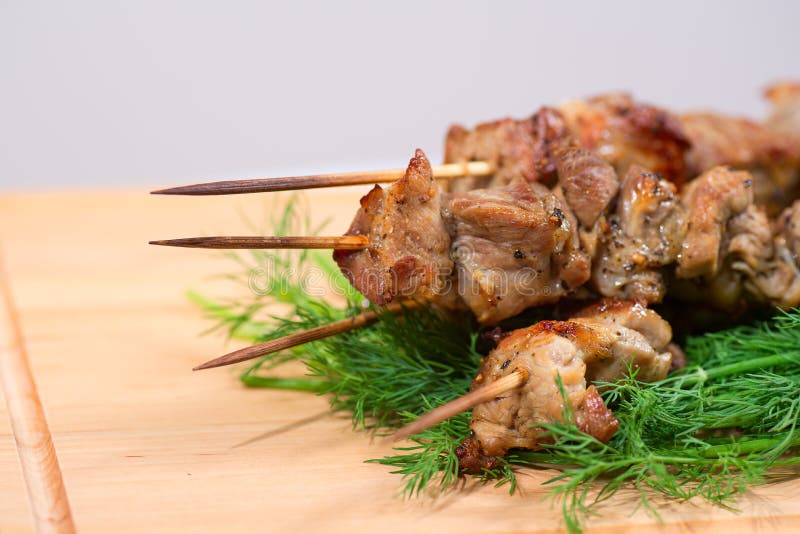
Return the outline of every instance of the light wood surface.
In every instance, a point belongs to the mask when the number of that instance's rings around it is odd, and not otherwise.
[[[76,525],[81,532],[204,531],[249,532],[457,531],[472,532],[556,532],[561,528],[560,510],[541,499],[546,490],[539,485],[553,472],[529,471],[520,472],[521,491],[510,497],[505,489],[467,483],[458,491],[409,500],[399,497],[400,479],[385,467],[362,462],[386,453],[385,447],[365,434],[352,431],[348,418],[328,414],[326,399],[302,393],[246,389],[236,380],[241,367],[194,372],[190,368],[212,357],[242,346],[219,335],[199,336],[210,324],[183,296],[187,288],[201,289],[211,295],[234,295],[230,284],[214,276],[232,269],[219,252],[147,246],[147,241],[166,235],[234,235],[251,233],[240,212],[255,218],[276,208],[273,195],[204,198],[155,197],[140,192],[15,195],[0,199],[0,231],[30,361],[58,454]],[[761,486],[740,501],[738,514],[696,502],[676,503],[655,502],[665,523],[661,526],[643,511],[631,515],[636,496],[628,492],[599,508],[592,532],[788,532],[800,529],[800,480]],[[1,533],[32,531],[31,516],[5,405],[0,408],[0,529]],[[335,234],[346,229],[363,188],[309,192],[307,208],[316,223],[331,218],[325,232]]]

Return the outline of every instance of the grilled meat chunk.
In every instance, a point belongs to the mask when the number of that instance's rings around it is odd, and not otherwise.
[[[566,201],[572,209],[580,223],[584,227],[591,228],[616,195],[619,187],[619,181],[613,167],[594,153],[576,146],[568,146],[558,150],[554,156],[558,177],[558,183],[562,190]]]
[[[763,282],[760,288],[772,302],[784,307],[797,307],[800,303],[800,201],[796,201],[779,217],[775,229],[774,245],[775,251],[775,269],[779,274],[780,284],[767,286]]]
[[[451,191],[467,191],[481,187],[501,187],[514,178],[551,184],[556,176],[558,150],[571,146],[584,148],[613,166],[621,175],[634,163],[659,173],[679,185],[686,179],[685,154],[690,144],[677,117],[662,109],[634,102],[629,95],[612,94],[567,103],[559,108],[543,107],[530,118],[519,120],[508,119],[480,124],[471,131],[457,124],[449,130],[445,145],[445,162],[449,163],[476,160],[486,160],[493,164],[496,171],[492,177],[464,179],[447,184]]]
[[[609,231],[601,237],[602,243],[594,257],[592,280],[595,288],[602,296],[652,303],[661,301],[666,293],[666,284],[662,269],[676,260],[680,251],[680,245],[684,230],[684,209],[677,196],[674,184],[635,165],[630,167],[622,182],[615,213],[609,217]]]
[[[466,473],[480,473],[487,469],[493,469],[500,466],[500,462],[497,457],[486,455],[481,448],[480,442],[473,437],[468,437],[456,448],[455,453],[459,461],[459,471]]]
[[[774,254],[774,250],[771,225],[763,207],[750,204],[745,210],[729,219],[720,249],[720,268],[711,279],[699,279],[695,282],[703,285],[701,294],[718,309],[739,312],[751,301],[764,301],[764,298],[748,279],[756,272],[764,273],[770,269],[770,262]],[[759,274],[759,278],[763,279],[765,274]]]
[[[619,174],[625,174],[631,165],[637,164],[663,176],[680,186],[687,178],[685,162],[685,154],[691,143],[683,129],[678,117],[661,108],[635,102],[629,94],[607,94],[587,99],[568,102],[559,108],[582,147],[592,151],[615,167]]]
[[[550,182],[554,176],[555,168],[552,154],[554,150],[569,138],[569,132],[563,118],[557,110],[550,108],[543,108],[529,119],[519,120],[508,118],[497,121],[479,124],[471,131],[459,125],[452,126],[448,132],[445,144],[445,163],[480,160],[489,162],[496,171],[491,177],[475,178],[468,177],[457,181],[452,181],[447,184],[449,190],[458,192],[469,191],[479,188],[495,188],[505,186],[513,180],[520,178],[528,182]]]
[[[368,235],[369,247],[358,251],[335,251],[334,258],[353,286],[372,302],[379,305],[386,304],[398,296],[411,298],[432,299],[445,295],[449,290],[448,284],[453,270],[453,263],[449,256],[450,240],[441,216],[441,194],[432,176],[430,163],[421,150],[417,150],[404,176],[385,190],[377,186],[361,199],[361,206],[347,234],[352,235]]]
[[[597,319],[613,325],[618,325],[635,330],[643,335],[651,346],[658,352],[663,352],[670,343],[672,336],[672,330],[669,324],[655,312],[636,302],[612,299],[601,299],[596,302],[583,308],[573,315],[577,318],[587,317]],[[660,376],[661,369],[657,372]]]
[[[518,180],[503,188],[477,190],[466,193],[453,193],[443,212],[448,230],[453,237],[452,256],[456,263],[459,284],[458,292],[481,323],[490,324],[515,315],[528,307],[553,302],[585,283],[589,277],[590,258],[580,250],[575,230],[578,224],[565,204],[542,185]]]
[[[671,354],[665,347],[671,335],[668,325],[654,313],[632,303],[607,303],[568,321],[542,321],[533,326],[513,331],[483,360],[473,388],[480,388],[520,369],[527,371],[529,378],[521,387],[493,400],[474,407],[470,427],[484,457],[501,456],[512,448],[539,449],[542,433],[541,424],[561,420],[564,411],[563,400],[556,377],[560,377],[577,426],[598,439],[606,441],[615,433],[618,424],[588,379],[616,380],[625,374],[630,366],[638,370],[638,377],[648,380],[664,378],[670,366]],[[640,326],[647,334],[634,330]]]
[[[793,205],[786,209],[771,228],[763,213],[748,213],[749,217],[734,221],[730,224],[739,234],[731,240],[730,251],[734,259],[731,263],[731,270],[742,274],[746,277],[744,283],[752,299],[784,307],[800,306],[800,201],[796,201]]]
[[[681,116],[681,121],[693,145],[687,156],[687,166],[692,177],[714,167],[724,165],[750,172],[752,176],[755,202],[766,207],[769,215],[774,216],[796,196],[798,183],[798,154],[800,143],[772,128],[748,119],[712,113],[694,113]]]
[[[800,201],[796,201],[788,208],[787,208],[777,220],[776,225],[776,234],[780,240],[780,245],[787,249],[787,251],[795,261],[800,260]]]
[[[534,145],[535,141],[530,125],[527,121],[518,121],[508,118],[497,121],[481,124],[471,131],[457,125],[452,126],[448,132],[445,144],[445,162],[456,162],[480,160],[489,162],[496,171],[491,177],[472,178],[467,177],[449,185],[451,190],[462,191],[488,187],[500,187],[508,183],[512,178],[519,177],[528,181],[535,181],[537,177],[534,155],[535,151]]]
[[[620,326],[637,332],[643,336],[656,355],[645,350],[633,360],[638,371],[636,376],[640,380],[647,382],[659,380],[665,377],[670,367],[673,350],[670,346],[672,331],[670,325],[655,312],[636,302],[607,299],[603,299],[577,313],[574,320],[582,319],[595,320],[613,326]],[[591,364],[587,369],[587,379],[593,382],[613,382],[627,372],[629,359],[611,358]]]
[[[545,106],[539,109],[530,119],[536,140],[534,156],[536,161],[537,181],[549,184],[556,182],[557,162],[557,153],[567,147],[578,146],[578,140],[567,124],[562,113],[557,109]]]
[[[752,178],[748,172],[732,171],[726,167],[716,167],[709,170],[689,184],[683,193],[682,199],[687,208],[687,230],[678,259],[676,274],[679,278],[692,278],[714,275],[718,269],[723,234],[726,230],[728,222],[732,217],[746,210],[753,202]]]
[[[800,271],[797,266],[798,258],[791,250],[792,234],[799,235],[791,227],[793,218],[800,224],[800,206],[788,207],[774,225],[767,216],[764,207],[750,204],[742,211],[730,217],[724,226],[715,262],[717,266],[712,273],[689,279],[675,279],[671,281],[670,295],[679,301],[711,304],[714,308],[736,314],[743,312],[748,307],[762,305],[790,307],[800,304]]]
[[[796,151],[800,145],[800,82],[780,82],[766,89],[765,95],[772,105],[770,115],[766,123],[769,128],[778,135],[790,140]]]
[[[745,169],[749,169],[758,165],[771,165],[790,158],[791,154],[787,143],[771,129],[757,122],[744,118],[729,116],[716,113],[691,113],[681,116],[681,122],[692,144],[687,156],[687,161],[690,171],[696,175],[705,170],[716,166],[727,165]]]
[[[455,125],[447,136],[446,161],[487,160],[495,167],[493,176],[448,181],[450,193],[442,193],[432,179],[427,159],[418,151],[403,179],[385,190],[378,186],[365,197],[349,233],[370,236],[370,248],[358,252],[336,251],[335,258],[355,287],[374,303],[383,305],[397,296],[416,297],[451,308],[469,308],[481,323],[494,324],[533,306],[551,303],[573,292],[648,303],[660,302],[668,292],[680,300],[703,300],[723,310],[734,311],[755,303],[800,304],[796,242],[784,223],[772,225],[767,216],[795,196],[800,166],[800,84],[783,84],[768,92],[776,108],[768,124],[712,114],[687,114],[679,119],[661,109],[636,103],[628,95],[607,95],[569,103],[558,109],[544,107],[529,119],[496,121],[468,130]],[[703,174],[680,187],[685,177],[704,170]]]

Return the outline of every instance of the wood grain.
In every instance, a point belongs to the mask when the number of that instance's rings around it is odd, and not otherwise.
[[[31,365],[47,415],[77,525],[85,532],[287,531],[308,532],[377,531],[559,532],[562,526],[559,508],[541,500],[547,490],[540,485],[554,472],[528,469],[520,473],[521,492],[510,497],[506,489],[467,483],[458,491],[408,500],[399,497],[400,479],[387,467],[363,463],[388,451],[366,434],[353,431],[347,418],[328,414],[326,399],[302,393],[245,389],[237,379],[239,367],[192,373],[192,366],[244,344],[227,342],[222,334],[199,336],[210,324],[183,296],[186,288],[202,289],[209,295],[235,296],[237,287],[215,275],[230,272],[232,264],[213,251],[148,247],[147,241],[165,235],[232,235],[252,233],[240,212],[255,218],[275,212],[289,196],[157,197],[140,192],[20,195],[0,198],[0,226]],[[665,523],[661,525],[641,510],[631,515],[637,496],[628,491],[600,507],[591,532],[788,532],[800,530],[800,482],[791,479],[760,487],[739,501],[740,514],[702,504],[654,501]],[[0,533],[31,530],[30,519],[4,406],[0,411]],[[331,218],[324,232],[334,234],[345,231],[363,188],[309,192],[304,205],[315,223]],[[303,372],[290,367],[280,372],[290,375]]]
[[[28,361],[2,254],[0,249],[0,377],[26,487],[36,530],[41,533],[59,533],[68,534],[75,531],[67,497],[56,453]]]

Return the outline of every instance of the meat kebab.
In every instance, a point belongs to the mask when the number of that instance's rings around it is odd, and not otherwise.
[[[492,121],[470,129],[454,125],[447,134],[444,165],[434,168],[419,149],[400,178],[386,188],[377,185],[364,197],[346,236],[302,241],[306,246],[334,247],[334,258],[352,285],[377,307],[401,301],[430,304],[452,312],[469,312],[481,325],[494,325],[531,308],[566,299],[593,299],[597,302],[564,321],[543,321],[507,334],[482,362],[469,394],[422,417],[399,435],[406,436],[459,411],[474,407],[470,436],[459,449],[460,466],[467,471],[489,467],[510,448],[539,448],[545,438],[541,426],[571,413],[579,428],[602,442],[611,438],[619,425],[594,383],[613,382],[632,370],[643,381],[661,380],[680,357],[669,324],[647,306],[671,298],[703,301],[730,312],[754,305],[800,306],[800,85],[780,84],[767,91],[774,108],[767,123],[709,113],[677,115],[622,94],[606,95],[540,109],[529,118]],[[293,178],[214,183],[160,191],[171,194],[219,194],[290,189]],[[363,173],[294,179],[305,187],[389,181],[396,171],[383,171],[374,181]],[[272,342],[245,350],[249,359],[292,344]],[[206,238],[206,243],[253,247],[253,238]],[[339,323],[327,333],[317,328],[297,337],[297,344],[349,328]],[[231,354],[201,367],[222,365],[245,359]],[[376,319],[375,314],[351,322],[362,326]],[[266,248],[277,246],[275,237],[260,244]],[[302,238],[280,238],[283,247]]]

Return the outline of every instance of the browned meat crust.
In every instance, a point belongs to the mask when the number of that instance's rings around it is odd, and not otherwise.
[[[504,188],[475,190],[467,193],[454,193],[443,211],[447,229],[453,237],[452,248],[459,281],[459,294],[481,323],[490,324],[517,314],[528,307],[556,301],[572,289],[588,281],[590,261],[589,256],[580,251],[575,231],[577,223],[565,204],[543,186],[518,180]]]
[[[577,423],[581,431],[603,442],[610,440],[619,428],[619,422],[614,416],[612,411],[608,408],[594,385],[587,387],[583,405],[579,407],[579,412],[583,415]],[[501,464],[497,456],[490,456],[485,454],[479,441],[472,435],[456,447],[455,453],[459,463],[459,473],[466,473],[479,474],[487,470],[496,468]]]
[[[731,225],[734,236],[730,241],[729,254],[731,258],[728,262],[730,272],[740,274],[743,278],[743,289],[756,298],[781,307],[792,307],[800,305],[800,223],[800,201],[797,201],[780,215],[774,225],[770,225],[763,212],[749,210],[734,221]]]
[[[451,191],[460,192],[483,188],[495,188],[502,187],[517,179],[533,182],[551,182],[555,176],[556,167],[553,154],[555,150],[572,138],[561,114],[556,109],[544,107],[529,119],[517,120],[509,118],[477,125],[472,131],[455,124],[449,129],[445,143],[445,163],[479,160],[489,162],[496,171],[490,178],[466,178],[450,182],[446,185]]]
[[[772,165],[766,165],[775,175],[774,179],[778,184],[783,194],[784,205],[788,204],[787,200],[795,200],[800,194],[800,82],[785,81],[773,85],[766,90],[765,94],[772,106],[766,125],[785,145],[789,153],[792,167],[788,165],[779,165],[777,169]],[[776,210],[770,209],[770,215],[774,214]]]
[[[666,284],[663,272],[664,267],[674,262],[680,251],[681,238],[684,233],[684,210],[678,198],[674,184],[633,164],[623,179],[615,211],[609,218],[607,231],[600,236],[600,247],[594,258],[592,279],[595,288],[602,296],[653,303],[661,301],[666,293]]]
[[[773,85],[765,90],[765,95],[772,105],[770,115],[766,123],[769,128],[778,135],[788,139],[795,157],[800,149],[800,82],[785,81]]]
[[[473,437],[467,437],[460,445],[456,447],[455,453],[459,463],[459,471],[462,473],[472,473],[477,474],[489,469],[493,469],[499,466],[500,463],[497,457],[485,455],[481,449],[480,442]]]
[[[458,125],[452,126],[448,132],[445,144],[445,162],[458,162],[478,160],[490,162],[496,171],[491,178],[467,178],[450,185],[456,191],[466,191],[482,187],[501,187],[516,177],[529,181],[537,181],[536,158],[537,148],[530,121],[517,121],[509,118],[482,124],[470,131]]]
[[[612,411],[608,408],[594,385],[590,385],[587,389],[582,412],[584,416],[583,420],[579,422],[579,429],[583,432],[594,437],[602,442],[607,442],[615,434],[619,427],[619,422],[614,416]]]
[[[619,187],[619,181],[613,167],[594,153],[579,147],[569,146],[557,151],[554,157],[558,178],[558,183],[562,190],[566,201],[581,224],[588,228],[592,227],[597,219],[603,214],[616,195]]]
[[[733,172],[724,167],[714,167],[691,182],[684,192],[683,201],[688,210],[686,235],[683,240],[676,273],[679,278],[692,278],[711,275],[717,272],[720,265],[719,258],[723,235],[731,218],[742,212],[753,203],[752,181],[749,172]]]
[[[800,155],[800,137],[795,140],[775,129],[748,119],[712,113],[694,113],[681,116],[682,124],[693,144],[686,158],[691,176],[695,176],[715,166],[729,166],[751,172],[756,203],[765,206],[770,215],[775,215],[797,195],[798,178],[798,159]]]
[[[748,119],[712,113],[691,113],[679,116],[658,107],[636,102],[627,94],[609,94],[568,102],[558,108],[543,107],[530,118],[521,120],[506,119],[480,124],[473,131],[454,125],[448,134],[445,146],[445,162],[485,160],[495,165],[497,172],[493,177],[459,180],[448,185],[457,191],[466,191],[481,187],[500,187],[515,178],[551,184],[556,175],[556,151],[566,145],[574,144],[588,150],[612,165],[619,174],[624,174],[632,164],[637,164],[680,186],[686,181],[713,167],[726,165],[752,172],[756,203],[766,206],[769,215],[774,216],[800,193],[800,83],[776,84],[766,92],[774,110],[765,125]]]
[[[536,160],[537,180],[549,184],[555,182],[557,168],[556,153],[565,147],[577,146],[577,140],[574,134],[569,128],[561,112],[554,108],[545,106],[539,109],[530,119],[535,138],[537,142],[534,146],[534,159]]]
[[[387,304],[397,296],[430,300],[449,291],[448,283],[453,269],[453,263],[449,256],[450,238],[445,229],[441,214],[441,198],[439,189],[433,179],[430,164],[422,151],[418,149],[404,176],[385,190],[377,186],[361,200],[361,206],[347,234],[352,235],[368,235],[370,244],[368,248],[360,251],[334,251],[334,259],[353,286],[372,302],[379,305]]]
[[[471,131],[457,124],[449,129],[445,145],[445,163],[481,160],[490,162],[497,169],[493,177],[458,180],[447,185],[454,191],[467,191],[482,187],[501,187],[516,178],[550,184],[554,180],[557,164],[556,157],[559,150],[571,145],[582,147],[613,166],[618,173],[624,173],[632,163],[641,165],[679,185],[686,180],[685,154],[689,146],[689,142],[677,117],[663,109],[635,102],[629,95],[611,94],[568,103],[560,108],[543,107],[530,118],[521,120],[506,119],[480,124]]]
[[[744,118],[729,116],[716,113],[689,113],[681,117],[682,124],[692,143],[692,147],[687,156],[690,171],[695,175],[715,166],[726,165],[747,169],[757,166],[769,166],[783,163],[794,158],[788,143],[763,124]]]
[[[679,186],[687,179],[685,158],[690,142],[677,116],[661,108],[635,102],[630,95],[622,93],[602,95],[588,99],[568,102],[560,108],[570,127],[577,137],[581,146],[592,151],[614,166],[619,174],[624,174],[632,164],[637,164],[659,174]]]
[[[642,334],[656,351],[664,351],[668,346],[672,337],[672,330],[669,324],[661,318],[658,314],[639,303],[629,300],[607,299],[600,299],[573,314],[574,318],[593,317],[614,325],[618,324],[634,330]]]
[[[796,81],[787,80],[773,84],[765,89],[764,96],[774,104],[779,104],[800,99],[800,82]]]

